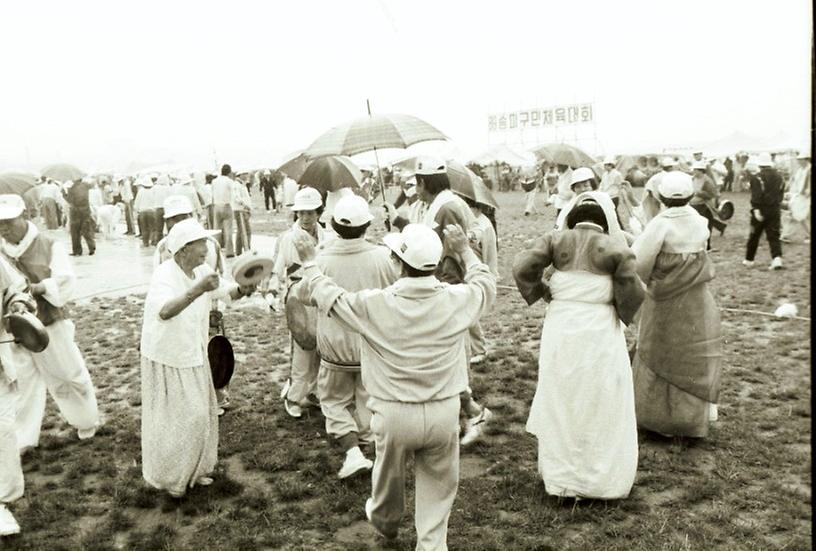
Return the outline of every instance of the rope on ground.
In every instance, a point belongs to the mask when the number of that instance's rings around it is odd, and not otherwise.
[[[783,319],[787,318],[800,320],[805,321],[811,321],[811,319],[806,317],[796,316],[777,316],[776,314],[755,310],[746,309],[730,308],[726,308],[724,307],[720,309],[724,311],[743,313],[747,313],[767,316],[776,318]]]

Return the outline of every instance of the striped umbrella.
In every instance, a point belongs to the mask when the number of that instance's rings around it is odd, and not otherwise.
[[[349,156],[377,149],[396,148],[403,149],[418,142],[437,140],[447,140],[446,136],[430,124],[410,115],[400,114],[376,114],[359,118],[331,129],[316,139],[305,151],[305,155],[312,158],[330,155],[344,155]]]
[[[51,178],[59,182],[72,181],[77,181],[87,174],[86,173],[74,165],[63,163],[58,163],[47,166],[41,170],[41,175]]]

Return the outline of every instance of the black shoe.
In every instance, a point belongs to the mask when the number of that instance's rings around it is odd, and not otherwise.
[[[82,255],[81,251],[80,253],[71,252],[73,253],[70,253],[70,256],[82,256]]]
[[[94,255],[95,251],[96,250],[92,250],[89,253],[89,255],[92,255],[90,256]]]

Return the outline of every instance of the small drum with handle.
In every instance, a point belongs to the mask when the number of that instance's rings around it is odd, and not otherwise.
[[[48,333],[40,320],[34,314],[27,312],[22,313],[14,313],[4,316],[3,320],[9,332],[13,335],[14,340],[0,341],[0,343],[13,343],[18,344],[33,352],[39,353],[46,349],[50,341]]]
[[[208,343],[207,352],[213,380],[213,385],[215,389],[222,389],[228,385],[234,372],[235,362],[234,353],[230,341],[226,338],[223,319],[223,313],[215,307],[210,313],[210,327],[215,329],[220,333],[213,336]]]
[[[301,348],[308,351],[316,349],[316,333],[317,317],[315,308],[304,304],[292,293],[290,288],[285,300],[285,313],[289,330],[293,338]]]
[[[732,202],[728,200],[725,200],[720,203],[716,212],[718,218],[723,221],[726,221],[733,217],[734,211],[734,206]]]

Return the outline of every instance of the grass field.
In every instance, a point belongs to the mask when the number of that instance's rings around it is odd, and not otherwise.
[[[485,440],[462,454],[460,490],[451,516],[448,541],[451,549],[593,549],[650,550],[667,549],[811,549],[811,449],[810,322],[723,311],[726,356],[718,420],[708,438],[698,443],[641,437],[638,474],[630,499],[611,503],[561,501],[547,496],[536,472],[536,441],[523,430],[537,378],[537,349],[545,306],[527,307],[516,291],[501,290],[493,313],[483,321],[491,356],[473,372],[471,383],[478,398],[497,414]],[[222,417],[218,469],[213,486],[196,488],[179,502],[146,487],[141,478],[139,427],[140,408],[138,345],[142,311],[141,297],[94,301],[74,308],[78,340],[91,370],[106,423],[95,439],[80,442],[50,403],[40,447],[24,456],[26,494],[11,506],[23,529],[22,535],[0,542],[1,549],[191,549],[371,549],[386,545],[365,521],[363,505],[371,486],[367,476],[343,482],[335,478],[343,457],[326,437],[321,416],[315,409],[299,421],[287,417],[277,396],[288,365],[288,339],[284,319],[259,307],[233,308],[225,321],[239,361],[231,391],[235,407]],[[761,242],[757,268],[741,266],[748,229],[746,195],[733,195],[738,212],[723,237],[715,236],[716,296],[721,306],[772,312],[782,301],[797,304],[801,316],[810,317],[810,249],[805,245],[785,246],[785,270],[769,273],[767,241]],[[527,242],[552,227],[553,213],[530,218],[522,216],[523,194],[499,194],[501,284],[512,286],[511,259]],[[388,549],[414,549],[412,492],[399,538]],[[285,228],[282,216],[274,219],[258,216],[255,228]]]

